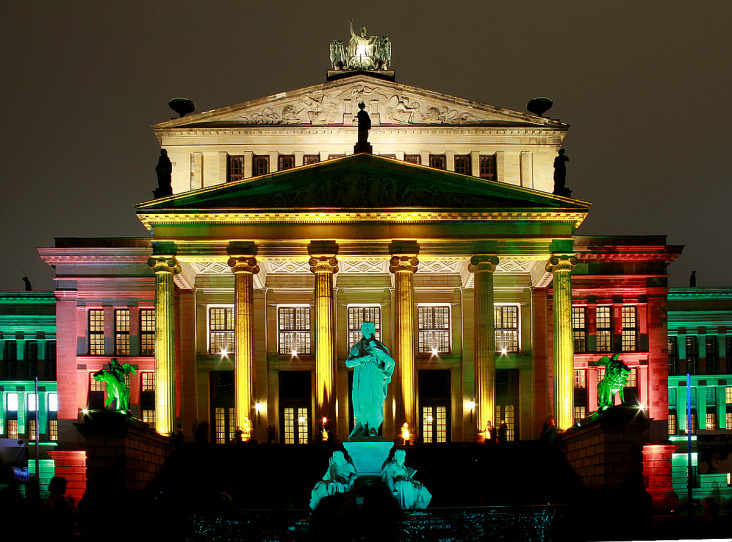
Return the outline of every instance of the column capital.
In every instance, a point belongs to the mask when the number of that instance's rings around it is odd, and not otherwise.
[[[391,273],[396,273],[400,271],[407,271],[413,273],[417,272],[419,263],[417,256],[403,255],[393,255],[390,261],[390,265],[389,269]]]
[[[251,256],[231,256],[228,260],[227,264],[231,267],[234,274],[241,273],[246,273],[257,274],[260,270],[255,257]]]
[[[475,273],[484,271],[495,272],[500,259],[494,254],[478,254],[472,256],[468,268],[469,272]]]
[[[165,272],[176,274],[181,272],[181,269],[175,257],[173,256],[169,256],[153,255],[148,260],[148,266],[151,267],[154,273]]]
[[[577,265],[578,259],[572,254],[553,254],[547,263],[545,268],[547,272],[570,271]]]
[[[312,255],[309,260],[310,271],[314,273],[338,273],[338,261],[336,257],[331,255],[332,256],[324,255],[320,256]]]

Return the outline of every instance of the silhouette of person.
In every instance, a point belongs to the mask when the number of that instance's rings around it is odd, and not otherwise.
[[[67,487],[67,482],[65,478],[60,476],[54,476],[48,484],[49,495],[44,504],[44,513],[48,530],[63,540],[70,538],[74,535],[74,529],[76,512],[76,507],[73,501],[69,497],[65,495]]]
[[[691,274],[689,281],[689,286],[692,288],[696,287],[696,271],[692,271]]]
[[[32,291],[32,286],[30,281],[27,276],[24,276],[22,280],[24,281],[25,285],[25,291]]]
[[[503,444],[507,442],[507,425],[505,420],[501,420],[498,430],[498,434],[499,444]]]

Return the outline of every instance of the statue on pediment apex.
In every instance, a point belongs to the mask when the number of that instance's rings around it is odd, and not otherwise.
[[[353,19],[348,19],[351,38],[345,47],[342,40],[333,40],[330,45],[330,58],[333,70],[387,70],[391,59],[391,42],[387,36],[368,36],[366,27],[362,25],[358,34],[353,31]]]

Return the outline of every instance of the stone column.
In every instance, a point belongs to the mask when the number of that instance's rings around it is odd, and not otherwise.
[[[253,275],[259,273],[259,267],[256,260],[253,256],[233,256],[228,259],[228,264],[232,269],[235,279],[235,311],[234,350],[235,406],[236,426],[243,429],[252,426],[254,402],[253,390],[254,378],[254,331],[253,296]]]
[[[338,261],[335,256],[312,255],[309,261],[310,269],[315,275],[315,327],[316,369],[316,399],[317,417],[314,426],[318,427],[323,418],[327,418],[332,424],[335,419],[335,405],[336,401],[335,382],[336,369],[335,364],[336,355],[335,348],[335,316],[334,293],[334,274],[338,272]]]
[[[474,354],[475,372],[476,403],[477,413],[476,420],[478,429],[484,429],[488,421],[492,421],[494,425],[498,425],[495,419],[495,346],[494,300],[493,279],[498,260],[497,255],[474,255],[471,259],[469,269],[474,275],[474,330],[475,350]]]
[[[173,256],[153,256],[147,262],[155,274],[155,428],[158,433],[164,435],[170,435],[174,432],[176,409],[175,386],[175,329],[174,306],[174,275],[182,270]]]
[[[412,256],[394,255],[390,261],[390,272],[395,274],[395,303],[394,348],[398,379],[393,379],[392,384],[396,387],[394,395],[397,402],[395,428],[399,429],[404,422],[408,424],[410,432],[415,436],[418,432],[416,410],[416,382],[414,346],[415,340],[414,303],[414,289],[413,280],[414,274],[418,269],[418,257]]]
[[[554,326],[553,341],[553,358],[554,400],[555,421],[558,429],[567,429],[573,425],[573,376],[574,366],[573,361],[572,308],[571,271],[577,263],[577,258],[568,254],[552,255],[545,269],[553,273],[553,322]]]

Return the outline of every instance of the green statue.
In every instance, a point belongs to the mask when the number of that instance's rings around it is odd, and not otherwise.
[[[597,384],[598,398],[598,410],[604,410],[612,406],[615,393],[619,394],[621,403],[625,401],[624,396],[624,388],[630,373],[630,368],[623,362],[618,359],[619,354],[615,354],[610,358],[604,356],[596,362],[591,362],[590,365],[595,366],[606,366],[605,377]]]
[[[107,396],[105,404],[105,408],[111,408],[112,400],[116,401],[116,411],[125,412],[129,411],[129,406],[130,392],[129,388],[125,383],[125,376],[130,373],[137,374],[133,366],[127,363],[121,365],[116,358],[111,358],[109,365],[109,370],[103,369],[94,373],[93,376],[95,380],[104,382],[106,384]]]
[[[376,436],[384,418],[383,407],[387,392],[387,386],[391,379],[395,365],[394,359],[390,356],[388,348],[375,338],[375,326],[373,322],[364,322],[361,327],[362,338],[351,347],[346,363],[347,367],[354,368],[352,398],[356,420],[356,426],[348,437],[357,437]]]

